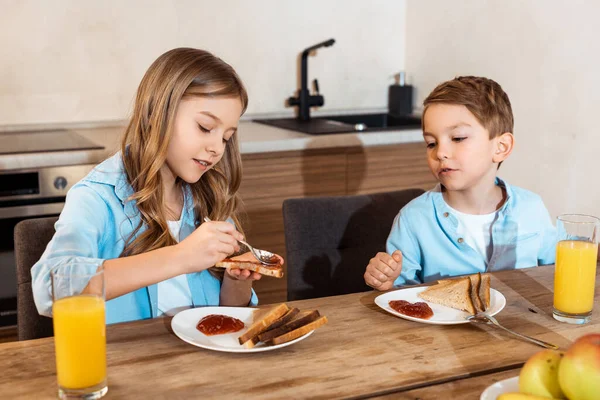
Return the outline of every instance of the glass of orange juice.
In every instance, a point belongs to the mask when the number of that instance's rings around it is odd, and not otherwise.
[[[558,238],[556,253],[556,261],[554,281],[554,301],[553,314],[554,318],[562,322],[577,324],[583,324],[590,321],[593,307],[598,247],[598,239],[600,220],[592,216],[576,214],[559,215],[557,222]]]
[[[107,393],[106,352],[105,295],[104,271],[101,264],[90,262],[74,262],[56,268],[51,272],[53,303],[52,307],[58,388],[58,398],[63,399],[99,399]]]

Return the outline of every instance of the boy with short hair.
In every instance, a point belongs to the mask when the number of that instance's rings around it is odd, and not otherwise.
[[[426,282],[450,276],[470,274],[479,272],[521,268],[555,263],[556,232],[544,203],[537,194],[510,185],[496,177],[499,166],[511,154],[514,144],[512,111],[509,99],[498,83],[488,78],[464,76],[439,84],[424,101],[423,122],[423,133],[427,148],[427,159],[431,171],[439,182],[436,188],[423,194],[402,208],[394,221],[387,243],[387,253],[379,253],[371,259],[364,275],[365,282],[377,290],[387,290],[395,286]]]

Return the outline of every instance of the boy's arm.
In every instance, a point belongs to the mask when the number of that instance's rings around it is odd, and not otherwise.
[[[549,213],[544,204],[540,198],[540,204],[538,208],[540,211],[538,221],[540,221],[540,230],[542,237],[542,243],[538,257],[538,265],[549,265],[555,263],[556,251],[556,246],[558,239],[558,233],[556,228],[553,224]]]
[[[421,269],[421,259],[418,245],[413,233],[409,222],[402,210],[395,219],[386,244],[386,250],[388,254],[393,254],[394,251],[399,250],[402,252],[402,270],[400,275],[394,282],[394,286],[398,286],[416,284],[422,283],[419,277]]]

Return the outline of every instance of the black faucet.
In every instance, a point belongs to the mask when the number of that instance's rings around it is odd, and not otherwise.
[[[298,106],[299,108],[298,119],[304,121],[310,120],[310,106],[324,106],[324,97],[319,94],[318,83],[316,79],[314,80],[316,95],[310,95],[308,88],[307,79],[308,72],[307,59],[311,51],[315,50],[322,47],[327,47],[332,46],[335,42],[333,38],[307,48],[302,52],[301,65],[301,87],[298,92],[298,96],[289,98],[287,103],[291,106]]]

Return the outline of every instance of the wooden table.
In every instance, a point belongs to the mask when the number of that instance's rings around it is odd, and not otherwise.
[[[350,398],[381,397],[433,399],[443,393],[445,398],[475,398],[487,386],[497,380],[518,375],[518,369],[527,359],[541,348],[495,329],[468,324],[449,326],[427,325],[395,317],[379,309],[374,303],[377,291],[292,302],[288,303],[303,309],[317,309],[329,318],[329,323],[315,332],[312,336],[291,346],[268,352],[248,354],[223,353],[197,348],[178,339],[170,330],[170,319],[163,318],[108,326],[108,398],[188,398],[192,397],[267,398],[309,397],[314,398]],[[553,266],[503,272],[493,274],[492,287],[503,293],[507,300],[507,306],[496,318],[508,328],[566,347],[582,334],[600,331],[600,279],[596,280],[595,315],[589,324],[578,326],[556,322],[551,315],[552,306]],[[53,339],[48,338],[31,341],[0,344],[0,392],[3,398],[56,398],[56,384]]]

